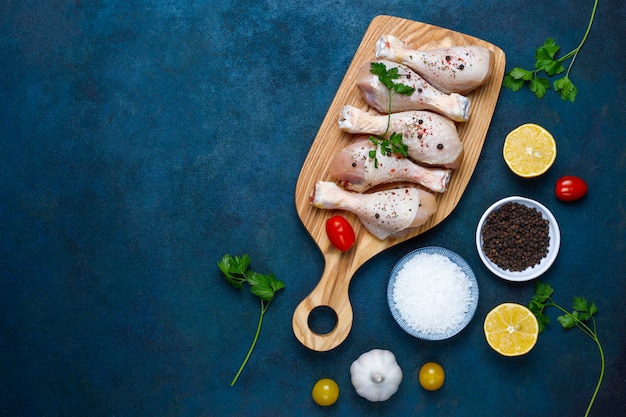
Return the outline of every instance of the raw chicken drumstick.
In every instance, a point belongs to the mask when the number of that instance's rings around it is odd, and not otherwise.
[[[436,210],[436,203],[435,198],[432,194],[417,188],[402,188],[367,194],[354,193],[345,190],[333,182],[318,181],[310,197],[311,204],[316,207],[326,209],[338,209],[347,210],[356,214],[366,229],[380,240],[390,237],[398,237],[410,232],[411,230],[424,224]]]
[[[349,133],[359,133],[390,136],[394,132],[402,134],[402,142],[408,146],[408,156],[418,163],[449,168],[456,168],[460,165],[463,149],[463,145],[460,140],[455,123],[443,116],[429,111],[409,111],[394,113],[390,115],[374,115],[349,105],[342,107],[338,122],[340,129]]]
[[[423,51],[409,48],[403,41],[391,35],[384,35],[377,41],[375,57],[379,59],[386,59],[406,65],[418,73],[433,86],[445,93],[453,93],[466,94],[487,81],[493,71],[494,65],[494,55],[492,51],[478,45],[456,46]]]
[[[400,78],[393,81],[415,88],[414,93],[409,96],[400,94],[393,94],[390,109],[389,102],[389,91],[385,85],[381,83],[377,75],[370,73],[371,61],[364,64],[358,71],[356,77],[357,84],[367,103],[381,113],[396,112],[411,110],[430,110],[444,115],[455,121],[464,122],[468,120],[469,114],[470,100],[466,97],[456,93],[448,94],[439,91],[418,74],[407,66],[388,60],[379,60],[385,65],[386,69],[397,68]]]
[[[329,170],[332,177],[340,181],[344,188],[352,191],[363,192],[377,185],[395,182],[412,182],[423,186],[435,192],[445,192],[450,178],[450,169],[425,168],[399,155],[394,154],[390,155],[382,153],[380,148],[374,145],[366,136],[356,138],[354,142],[335,155],[330,164]],[[376,150],[377,154],[378,167],[375,167],[374,159],[369,156],[370,150]]]

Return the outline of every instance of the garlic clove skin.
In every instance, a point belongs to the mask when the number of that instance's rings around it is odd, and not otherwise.
[[[396,360],[395,355],[388,350],[374,349],[361,355],[350,367],[351,381],[357,393],[361,396],[372,402],[386,401],[397,391],[402,380],[402,371]]]

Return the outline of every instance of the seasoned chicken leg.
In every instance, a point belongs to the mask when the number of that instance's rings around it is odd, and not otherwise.
[[[418,188],[402,188],[368,194],[353,193],[343,189],[333,182],[318,181],[310,197],[311,204],[316,207],[326,209],[339,209],[351,211],[357,215],[366,229],[380,240],[390,237],[398,237],[410,232],[411,230],[424,224],[436,210],[436,204],[435,197],[431,194]]]
[[[352,191],[363,192],[377,185],[395,182],[410,182],[419,184],[435,192],[445,192],[450,178],[450,170],[437,168],[425,168],[401,156],[383,154],[380,148],[374,145],[367,137],[363,136],[358,138],[340,152],[332,159],[329,169],[331,175],[340,182],[343,187]],[[374,166],[374,159],[369,156],[370,150],[376,150],[377,154],[378,167]]]
[[[377,41],[375,57],[379,59],[386,59],[406,65],[418,73],[433,86],[445,93],[453,93],[466,94],[487,81],[493,71],[494,63],[494,55],[492,51],[478,45],[458,46],[422,51],[409,48],[403,41],[391,35],[384,35]]]
[[[342,107],[338,122],[340,129],[349,133],[362,133],[376,135],[384,135],[388,137],[394,132],[402,134],[403,143],[408,146],[408,156],[418,163],[449,168],[457,168],[461,160],[463,148],[454,122],[443,116],[429,111],[409,111],[394,113],[390,115],[374,115],[349,105]]]
[[[444,115],[455,121],[463,122],[468,120],[469,114],[470,100],[466,97],[456,93],[448,94],[439,91],[409,67],[389,60],[381,60],[387,70],[397,67],[400,78],[393,81],[415,88],[414,93],[409,96],[400,94],[393,94],[390,109],[389,102],[389,90],[380,81],[378,77],[370,72],[371,65],[369,61],[361,67],[357,73],[357,84],[367,103],[381,113],[396,112],[411,110],[430,110]]]

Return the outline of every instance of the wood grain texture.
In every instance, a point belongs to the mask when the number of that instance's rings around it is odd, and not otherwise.
[[[378,16],[373,19],[360,44],[316,136],[301,170],[295,190],[295,203],[299,217],[325,257],[325,267],[322,277],[311,293],[299,304],[294,313],[292,322],[294,334],[302,344],[315,351],[331,350],[343,342],[350,332],[353,316],[348,292],[351,279],[358,268],[374,256],[392,246],[423,233],[443,221],[456,207],[468,184],[480,155],[501,87],[505,66],[505,55],[501,49],[480,39],[435,26],[391,16]],[[467,95],[471,101],[470,116],[467,122],[457,124],[459,135],[464,145],[464,156],[460,167],[453,172],[447,191],[442,194],[436,194],[438,209],[427,223],[401,238],[379,240],[366,230],[354,214],[346,212],[341,212],[353,225],[357,239],[354,247],[346,253],[340,252],[330,244],[325,231],[325,221],[338,212],[312,207],[309,197],[317,180],[333,181],[328,169],[332,157],[351,142],[353,135],[341,131],[338,126],[338,117],[342,106],[349,104],[365,110],[369,110],[356,85],[357,70],[365,63],[374,59],[375,45],[381,35],[393,35],[405,41],[411,48],[427,50],[445,46],[476,44],[494,51],[495,60],[493,74],[487,83]],[[328,334],[319,334],[312,331],[308,323],[309,316],[315,307],[327,306],[333,309],[338,317],[336,327]]]

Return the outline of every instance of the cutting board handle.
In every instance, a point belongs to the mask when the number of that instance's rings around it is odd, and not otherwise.
[[[351,329],[353,320],[353,313],[349,298],[348,289],[354,271],[349,270],[339,267],[338,262],[330,262],[326,258],[325,270],[319,282],[312,292],[299,304],[294,313],[292,323],[293,330],[296,337],[304,346],[316,351],[328,351],[342,343],[347,337]],[[337,322],[333,330],[325,334],[316,333],[309,326],[309,315],[318,307],[328,307],[335,312]]]

